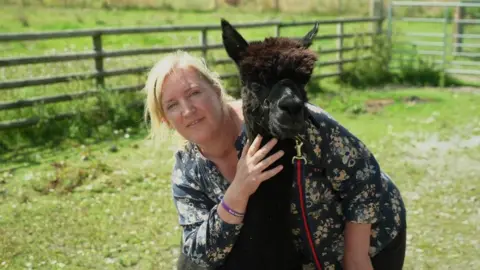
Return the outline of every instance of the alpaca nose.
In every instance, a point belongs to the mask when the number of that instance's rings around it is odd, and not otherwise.
[[[302,105],[301,100],[295,97],[288,97],[290,98],[285,98],[279,101],[279,108],[284,111],[288,112],[290,115],[294,115],[298,114],[301,110],[302,109]]]

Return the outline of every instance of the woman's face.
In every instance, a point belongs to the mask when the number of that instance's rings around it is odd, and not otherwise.
[[[197,144],[202,144],[207,142],[212,139],[221,128],[223,113],[219,91],[206,80],[200,76],[198,72],[193,68],[178,68],[165,78],[162,91],[162,98],[161,102],[165,117],[171,127],[178,131],[184,138]]]

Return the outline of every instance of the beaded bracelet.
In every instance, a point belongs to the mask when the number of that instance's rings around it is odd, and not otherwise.
[[[227,212],[236,217],[244,217],[244,214],[237,212],[229,207],[224,201],[222,197],[221,204],[222,206]]]

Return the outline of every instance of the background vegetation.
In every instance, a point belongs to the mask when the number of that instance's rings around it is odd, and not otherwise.
[[[146,78],[144,74],[106,78],[106,88],[101,95],[82,100],[0,112],[0,121],[39,116],[43,121],[31,128],[0,132],[0,269],[172,269],[178,253],[180,232],[170,194],[170,173],[173,153],[183,141],[166,128],[162,140],[155,142],[146,139],[141,93],[115,95],[107,90],[118,86],[142,84]],[[445,76],[432,61],[436,59],[415,54],[420,49],[439,50],[435,46],[412,47],[407,38],[397,37],[392,47],[383,36],[375,40],[359,36],[345,41],[346,47],[356,44],[373,44],[373,49],[347,52],[345,58],[372,55],[371,59],[344,66],[344,72],[341,77],[312,82],[307,88],[312,102],[325,108],[366,143],[380,161],[382,168],[394,178],[407,202],[409,231],[406,269],[479,269],[480,263],[476,252],[480,247],[478,239],[480,170],[480,124],[478,80],[471,77]],[[272,20],[293,21],[366,16],[369,11],[368,1],[342,0],[344,8],[338,9],[338,1],[280,1],[280,13],[270,1],[244,1],[237,7],[218,2],[216,10],[210,1],[176,1],[168,6],[166,1],[106,1],[72,0],[14,1],[0,0],[0,32],[28,32],[94,28],[192,24],[217,24],[222,16],[235,23]],[[0,58],[92,51],[92,41],[89,37],[43,41],[0,43]],[[109,36],[102,39],[105,50],[199,44],[199,32]],[[72,73],[94,71],[94,60],[0,68],[0,80],[16,80]],[[2,102],[34,97],[82,91],[96,88],[93,79],[53,85],[0,91]],[[105,63],[105,70],[152,65],[162,55],[109,58]],[[395,32],[441,32],[438,22],[409,24],[395,21]],[[440,17],[442,9],[404,8],[398,15]],[[262,38],[275,33],[272,27],[240,30],[249,40]],[[78,112],[91,111],[69,120],[52,122],[47,119],[51,115],[69,111]],[[345,33],[371,32],[371,24],[357,23],[345,27]],[[310,27],[282,29],[281,35],[301,37]],[[321,40],[312,45],[315,50],[336,48],[335,40]],[[219,73],[236,72],[232,65],[211,65]],[[410,50],[413,55],[399,59],[393,53],[398,48]],[[336,25],[321,26],[321,34],[336,34]],[[316,75],[336,71],[336,66],[316,68]],[[211,31],[208,37],[210,43],[220,43],[219,32]],[[226,58],[226,54],[221,49],[209,55],[210,59]],[[320,61],[335,60],[336,55],[320,55]],[[238,83],[234,80],[225,80],[228,89],[233,89]],[[480,33],[478,26],[466,29],[471,33]],[[307,12],[302,14],[292,7],[304,7]],[[398,67],[395,71],[387,69],[388,65]],[[470,17],[475,16],[475,10],[469,10]],[[480,52],[477,48],[470,48],[470,52]],[[428,37],[425,41],[441,41]],[[475,62],[479,59],[460,59]],[[448,33],[454,29],[450,23]]]
[[[55,31],[59,30],[168,25],[217,24],[222,16],[235,23],[272,20],[291,21],[337,18],[333,15],[319,15],[312,11],[308,13],[264,11],[254,10],[247,12],[232,6],[222,6],[214,11],[198,11],[174,9],[158,9],[126,7],[120,8],[104,8],[85,2],[86,8],[68,8],[78,2],[66,1],[67,8],[54,1],[35,2],[31,1],[20,7],[16,5],[6,5],[1,9],[0,30],[6,32]],[[103,139],[115,129],[143,129],[142,123],[139,119],[142,107],[131,104],[141,104],[142,94],[115,95],[105,90],[105,95],[79,100],[4,111],[0,111],[0,120],[11,120],[36,116],[43,119],[36,127],[2,132],[0,136],[0,150],[27,144],[56,143],[67,138],[82,141],[89,138]],[[414,47],[400,34],[413,30],[420,32],[442,32],[438,23],[417,23],[413,25],[398,21],[394,23],[395,34],[394,47],[387,43],[384,36],[372,42],[371,38],[359,36],[345,39],[344,46],[350,47],[356,44],[374,45],[373,49],[345,52],[344,59],[372,55],[373,59],[355,64],[346,64],[340,83],[362,88],[387,84],[434,85],[457,85],[462,83],[456,79],[443,77],[437,65],[431,65],[432,61],[442,59],[415,56],[416,50],[442,50],[435,46]],[[62,53],[88,52],[92,50],[92,41],[90,37],[18,42],[0,42],[0,57],[51,55]],[[102,37],[104,50],[109,51],[123,49],[191,45],[200,44],[200,32],[186,32],[127,35],[111,35]],[[96,70],[93,60],[82,60],[72,62],[41,64],[0,68],[0,80],[18,80],[66,74],[92,72]],[[2,100],[6,102],[21,99],[79,92],[97,88],[93,79],[43,86],[27,87],[2,91]],[[106,70],[152,65],[161,55],[142,55],[142,56],[109,58],[103,63]],[[140,75],[125,75],[106,79],[106,90],[116,87],[143,84],[145,77],[144,73]],[[107,107],[102,113],[83,114],[75,119],[51,122],[48,118],[58,113],[87,111]],[[273,26],[240,30],[249,40],[258,39],[274,34]],[[345,24],[345,34],[355,34],[372,31],[372,23]],[[412,55],[405,56],[401,61],[395,56],[390,66],[401,67],[392,75],[387,64],[394,49],[408,50]],[[280,31],[282,36],[301,36],[309,30],[309,26],[284,28]],[[336,40],[318,40],[312,47],[316,50],[328,50],[336,47]],[[237,72],[232,63],[212,66],[219,73]],[[208,44],[219,44],[221,40],[218,31],[209,31]],[[336,34],[336,25],[321,25],[321,35]],[[337,72],[337,66],[317,67],[315,74]],[[209,53],[209,60],[226,58],[225,52],[221,49]],[[319,62],[336,60],[336,54],[321,54]],[[235,78],[224,81],[228,89],[234,89],[239,84]],[[320,82],[324,87],[330,84],[338,85],[334,78]],[[478,26],[467,28],[467,32],[474,33],[480,30]],[[344,16],[362,17],[364,13],[356,12]],[[440,42],[440,38],[426,38],[425,41]],[[319,91],[321,86],[317,83],[311,87]],[[449,35],[454,30],[451,23],[448,28]],[[477,52],[480,48],[467,48],[472,52]],[[120,2],[110,1],[111,6]],[[473,59],[459,59],[469,61]]]
[[[117,9],[144,9],[177,10],[216,11],[226,8],[233,7],[237,10],[250,12],[255,11],[280,11],[283,13],[301,13],[306,12],[324,15],[368,15],[370,10],[370,0],[306,0],[302,1],[298,0],[191,0],[187,1],[183,0],[174,2],[166,0],[102,0],[98,1],[90,0],[0,0],[2,4],[26,6],[49,7],[76,8]],[[401,11],[402,14],[411,16],[420,15],[430,17],[439,17],[443,16],[443,9],[435,7],[426,7],[412,6]],[[474,17],[479,14],[480,10],[472,8],[467,11],[468,15]],[[423,0],[426,2],[447,2],[450,0]],[[385,7],[389,2],[385,1]]]
[[[115,139],[94,144],[65,143],[56,148],[28,148],[1,155],[1,163],[4,168],[0,176],[0,269],[105,269],[172,269],[178,254],[180,232],[170,194],[170,170],[173,164],[173,152],[181,141],[166,130],[163,140],[156,143],[156,147],[142,135],[133,136],[125,129],[114,133]],[[480,95],[475,93],[427,88],[406,90],[395,88],[389,90],[360,92],[346,89],[336,94],[312,96],[312,102],[322,106],[367,144],[376,156],[384,170],[391,175],[402,191],[408,210],[408,245],[405,269],[478,269],[480,262],[476,252],[480,244],[478,240],[479,204],[478,190],[480,183],[480,117],[478,110]]]

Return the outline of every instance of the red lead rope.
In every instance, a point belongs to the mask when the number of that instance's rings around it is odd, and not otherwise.
[[[302,214],[303,222],[308,240],[312,253],[316,266],[318,270],[321,270],[322,268],[317,255],[315,249],[313,241],[309,227],[307,223],[307,219],[305,207],[303,194],[302,177],[302,160],[298,159],[296,160],[297,166],[297,183],[299,190],[299,195],[300,203]]]

